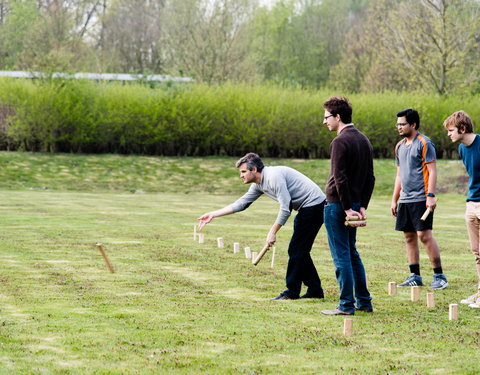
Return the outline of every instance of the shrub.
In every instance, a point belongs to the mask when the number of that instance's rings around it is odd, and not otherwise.
[[[285,89],[274,86],[254,86],[229,84],[214,86],[200,84],[180,85],[175,84],[152,87],[137,83],[126,84],[57,79],[31,80],[0,79],[0,149],[54,152],[149,154],[171,156],[240,155],[253,150],[266,157],[325,158],[329,153],[329,145],[333,136],[323,124],[323,102],[332,94],[327,91],[309,91],[297,89]],[[400,139],[394,126],[397,112],[407,107],[415,107],[421,114],[421,130],[435,142],[439,156],[451,157],[456,148],[445,135],[443,120],[454,111],[464,108],[476,121],[480,111],[475,104],[477,98],[446,97],[387,92],[374,94],[351,94],[354,123],[371,139],[376,157],[392,157],[394,144]]]

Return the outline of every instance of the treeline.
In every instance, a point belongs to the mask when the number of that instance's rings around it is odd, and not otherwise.
[[[417,91],[444,95],[473,94],[480,92],[480,50],[477,45],[480,38],[480,2],[476,0],[148,0],[0,0],[0,70],[162,74],[193,77],[197,82],[209,83],[240,82],[254,84],[275,83],[283,86],[319,89],[327,87],[350,92]]]
[[[153,88],[140,84],[110,84],[81,80],[22,80],[5,78],[0,80],[0,149],[49,152],[145,154],[171,156],[240,155],[250,151],[255,151],[266,157],[324,158],[329,156],[329,145],[333,136],[323,124],[323,103],[333,92],[296,89],[282,89],[277,86],[221,85],[169,85]],[[438,157],[451,157],[454,149],[442,126],[443,120],[454,111],[464,108],[475,120],[480,119],[479,98],[474,96],[468,98],[462,97],[385,92],[381,94],[351,94],[350,99],[354,108],[353,119],[357,126],[370,137],[377,157],[392,157],[394,144],[400,139],[395,125],[397,112],[407,107],[417,108],[422,116],[420,131],[431,137],[436,145]]]

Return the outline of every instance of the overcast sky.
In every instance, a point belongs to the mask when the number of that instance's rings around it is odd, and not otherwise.
[[[260,5],[271,5],[277,1],[278,0],[259,0]]]

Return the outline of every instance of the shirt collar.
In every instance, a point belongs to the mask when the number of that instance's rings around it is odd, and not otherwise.
[[[345,129],[349,128],[354,127],[354,124],[352,123],[348,123],[350,124],[346,124],[338,134],[341,134]]]

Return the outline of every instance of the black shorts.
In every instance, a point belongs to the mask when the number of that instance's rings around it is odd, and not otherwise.
[[[397,210],[397,213],[395,230],[399,231],[408,232],[414,232],[418,231],[431,230],[433,226],[433,211],[429,214],[425,221],[420,220],[426,210],[426,200],[421,202],[407,203],[399,203]]]

